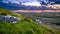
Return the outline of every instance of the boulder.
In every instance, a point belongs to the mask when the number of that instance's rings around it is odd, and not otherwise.
[[[16,22],[21,20],[21,18],[16,17],[8,15],[6,16],[0,16],[0,22],[2,20],[12,23],[16,23]]]

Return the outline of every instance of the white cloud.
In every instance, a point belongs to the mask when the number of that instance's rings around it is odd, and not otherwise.
[[[22,3],[22,5],[31,6],[37,6],[37,7],[41,6],[40,2],[25,2],[27,3]]]
[[[8,3],[8,1],[1,1],[4,3]]]
[[[15,2],[10,2],[13,3],[21,4],[17,1],[13,1]]]
[[[55,4],[53,5],[47,5],[46,7],[50,8],[59,9],[60,9],[60,4]]]

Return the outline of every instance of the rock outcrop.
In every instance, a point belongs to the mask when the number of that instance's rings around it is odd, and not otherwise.
[[[0,16],[0,21],[4,20],[5,21],[12,23],[16,23],[18,21],[22,19],[17,17],[16,17],[8,15],[6,16]]]

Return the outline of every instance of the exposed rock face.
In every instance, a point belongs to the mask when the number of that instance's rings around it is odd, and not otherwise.
[[[8,16],[0,16],[0,21],[3,20],[11,23],[15,23],[20,20],[22,19],[17,17],[6,15]]]

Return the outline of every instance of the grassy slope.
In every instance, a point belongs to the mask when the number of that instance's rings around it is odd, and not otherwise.
[[[9,23],[4,21],[0,21],[0,34],[60,34],[58,31],[48,28],[45,28],[45,27],[38,24],[34,23],[31,19],[25,18],[22,16],[21,15],[10,12],[5,9],[0,8],[0,16],[2,12],[3,13],[7,13],[6,14],[18,17],[20,17],[22,20],[14,24]]]

